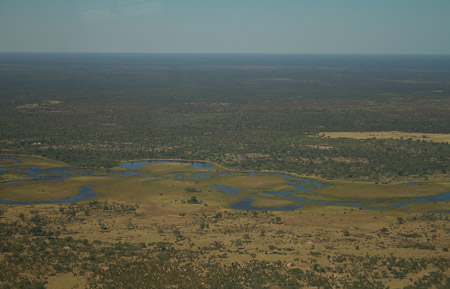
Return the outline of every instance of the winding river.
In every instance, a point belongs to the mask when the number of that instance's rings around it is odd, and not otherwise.
[[[293,188],[293,190],[279,191],[264,191],[260,193],[278,196],[290,201],[296,205],[286,206],[259,207],[253,205],[255,198],[263,198],[265,197],[257,194],[246,194],[242,199],[231,204],[228,208],[239,210],[267,210],[282,211],[298,209],[311,204],[328,206],[332,205],[341,206],[348,206],[369,209],[382,210],[401,207],[413,204],[427,202],[446,201],[450,201],[450,192],[439,195],[412,199],[398,204],[387,207],[382,207],[378,204],[374,203],[369,203],[330,201],[315,200],[310,192],[321,186],[329,186],[330,184],[319,183],[315,180],[293,176],[289,174],[281,173],[237,172],[203,171],[199,172],[195,172],[191,175],[185,176],[179,173],[173,173],[168,176],[161,176],[146,174],[135,170],[141,168],[145,165],[156,163],[180,163],[189,164],[188,168],[197,169],[215,169],[214,165],[206,162],[196,161],[170,160],[147,160],[143,161],[131,161],[121,163],[121,168],[126,170],[111,170],[101,173],[93,169],[71,168],[58,168],[42,169],[37,167],[19,168],[12,166],[0,166],[0,174],[12,170],[19,172],[24,179],[0,182],[0,185],[15,183],[60,180],[74,176],[111,177],[121,177],[140,176],[148,178],[170,179],[197,178],[205,178],[218,177],[232,175],[270,175],[280,177],[286,179],[286,184]],[[64,203],[88,200],[99,196],[93,190],[92,186],[82,186],[78,194],[68,198],[59,199],[48,201],[20,201],[0,200],[0,204],[11,204],[18,205]],[[236,188],[220,185],[211,184],[210,188],[225,194],[238,196],[242,192],[253,188]],[[9,160],[14,164],[19,163],[21,158],[32,158],[12,155],[1,155],[0,161]],[[438,211],[441,213],[450,213],[450,211]],[[411,185],[421,185],[419,184],[408,184]]]

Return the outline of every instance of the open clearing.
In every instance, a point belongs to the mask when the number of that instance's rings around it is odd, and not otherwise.
[[[341,138],[364,139],[376,138],[377,139],[401,139],[406,140],[408,139],[424,141],[429,141],[443,143],[450,143],[450,134],[421,133],[417,133],[394,131],[381,131],[379,132],[322,132],[318,134],[320,137]]]

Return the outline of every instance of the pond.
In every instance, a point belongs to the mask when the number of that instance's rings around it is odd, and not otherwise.
[[[386,210],[384,209],[398,208],[413,204],[428,202],[450,201],[450,192],[434,196],[410,199],[388,207],[384,207],[376,203],[345,202],[339,201],[326,201],[314,199],[313,191],[322,186],[330,186],[330,184],[321,183],[316,180],[294,176],[289,174],[283,173],[239,172],[204,171],[197,172],[187,175],[180,173],[171,173],[165,176],[152,175],[136,171],[145,165],[157,163],[178,163],[189,164],[188,168],[197,169],[215,169],[214,165],[206,162],[177,160],[144,160],[142,161],[131,161],[121,163],[121,168],[126,170],[101,170],[77,168],[55,168],[43,169],[36,167],[22,168],[10,166],[0,166],[0,173],[10,170],[20,174],[24,179],[0,182],[0,185],[15,183],[60,180],[74,176],[111,177],[124,177],[139,176],[151,179],[194,179],[215,178],[233,175],[249,175],[276,176],[287,180],[285,185],[293,189],[281,191],[261,191],[254,194],[255,188],[237,188],[215,184],[211,184],[210,188],[222,193],[242,198],[229,206],[230,209],[245,210],[267,210],[282,211],[299,209],[306,205],[335,206],[349,206],[367,209]],[[35,204],[54,203],[73,202],[91,199],[99,195],[90,186],[80,187],[80,192],[73,197],[48,201],[16,201],[0,200],[0,204]],[[252,206],[256,198],[266,198],[270,195],[287,200],[294,204],[290,206],[272,206],[264,207]],[[18,164],[21,158],[32,158],[10,155],[0,156],[0,162],[7,159],[14,164]],[[405,186],[414,186],[421,184],[410,183]],[[250,189],[253,193],[247,193]]]

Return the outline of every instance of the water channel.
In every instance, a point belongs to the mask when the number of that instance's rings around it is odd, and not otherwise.
[[[264,191],[260,192],[262,195],[253,193],[245,195],[242,199],[231,204],[228,208],[239,210],[267,210],[282,211],[299,209],[307,205],[321,205],[328,206],[332,205],[341,206],[348,206],[368,209],[383,210],[393,208],[399,208],[407,205],[427,202],[446,201],[450,201],[450,192],[434,196],[418,198],[412,198],[394,205],[387,207],[383,207],[376,203],[345,202],[316,200],[311,192],[321,186],[329,186],[330,184],[321,183],[315,180],[294,176],[289,174],[281,173],[239,172],[204,171],[194,173],[190,175],[186,176],[180,173],[172,173],[167,176],[150,175],[136,171],[145,165],[157,163],[178,163],[189,164],[188,168],[197,169],[215,169],[214,165],[206,162],[196,161],[170,160],[149,160],[145,161],[134,161],[124,162],[120,165],[123,170],[110,170],[100,173],[96,169],[73,168],[58,168],[42,169],[37,167],[21,168],[13,166],[0,166],[0,174],[10,171],[14,171],[20,174],[24,179],[0,182],[0,185],[15,183],[45,181],[60,180],[74,176],[111,177],[121,177],[140,176],[148,178],[170,179],[199,178],[204,178],[219,177],[233,175],[259,175],[276,176],[286,179],[286,185],[293,188],[292,190],[280,191]],[[79,193],[72,197],[47,201],[20,201],[0,200],[0,204],[18,204],[23,205],[53,203],[62,203],[73,202],[92,199],[99,195],[93,191],[92,186],[85,186],[80,188]],[[259,207],[253,205],[255,198],[268,198],[263,195],[273,195],[281,197],[294,203],[296,205],[286,206]],[[222,193],[237,196],[241,193],[253,188],[235,188],[211,183],[211,188]],[[0,161],[9,160],[15,165],[19,163],[21,158],[32,158],[10,155],[1,155]],[[449,213],[450,211],[440,211],[438,212]],[[421,185],[419,184],[406,184],[409,185]]]

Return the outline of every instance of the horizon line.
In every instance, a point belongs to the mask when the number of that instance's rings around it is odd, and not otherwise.
[[[56,51],[0,51],[0,54],[106,54],[116,54],[129,55],[133,54],[138,55],[148,54],[173,55],[325,55],[343,55],[341,56],[350,55],[373,56],[377,55],[394,56],[398,55],[419,56],[450,56],[450,53],[356,53],[338,52],[334,53],[330,52],[329,53],[319,52],[294,52],[290,53],[284,52],[88,52],[84,51],[80,52]]]

